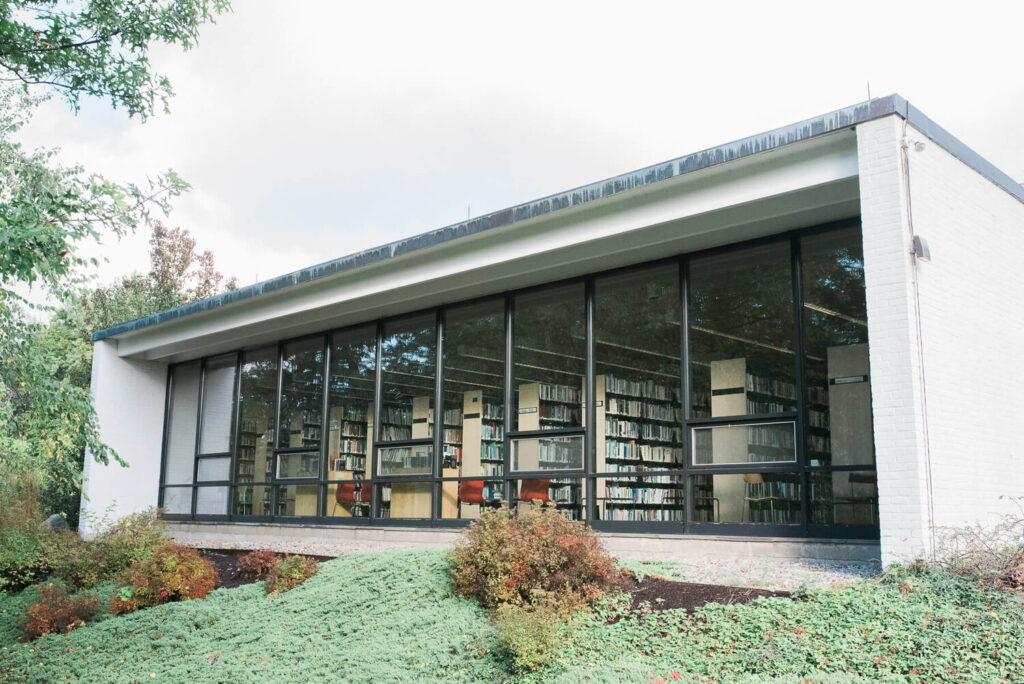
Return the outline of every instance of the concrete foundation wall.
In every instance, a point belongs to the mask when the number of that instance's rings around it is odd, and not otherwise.
[[[111,521],[130,513],[138,512],[157,505],[158,498],[167,366],[163,363],[123,358],[117,354],[117,340],[103,340],[95,343],[92,368],[91,391],[99,423],[101,439],[127,463],[128,468],[112,460],[106,465],[96,462],[88,452],[85,457],[82,507],[83,517],[78,531],[83,536],[91,536],[98,517],[108,514]]]
[[[355,526],[304,526],[246,523],[169,523],[170,532],[179,542],[193,547],[246,549],[267,548],[274,550],[330,555],[346,552],[372,552],[393,549],[451,545],[460,530],[418,528]],[[622,558],[697,562],[708,558],[757,559],[876,561],[881,556],[877,542],[815,540],[811,541],[787,538],[688,536],[649,534],[622,534],[602,533],[601,538],[612,555]]]

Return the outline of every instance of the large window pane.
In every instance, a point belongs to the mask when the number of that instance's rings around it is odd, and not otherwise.
[[[519,430],[555,429],[581,426],[584,383],[586,344],[584,286],[583,281],[555,287],[543,288],[515,296],[513,319],[513,366],[514,426]]]
[[[432,473],[432,460],[433,446],[429,444],[394,447],[379,447],[378,452],[380,467],[380,475],[428,475]]]
[[[230,467],[231,461],[230,457],[223,457],[211,458],[208,457],[200,459],[197,467],[197,478],[198,482],[207,482],[230,481]]]
[[[289,452],[278,454],[277,479],[289,479],[318,478],[320,457],[319,452]]]
[[[795,410],[796,402],[792,282],[789,241],[731,250],[695,258],[690,263],[689,329],[692,415],[696,417],[768,414]]]
[[[505,338],[504,299],[497,299],[451,308],[446,311],[443,376],[444,417],[442,477],[503,475],[503,446]]]
[[[878,504],[877,477],[874,471],[818,471],[810,473],[809,479],[811,515],[810,524],[871,525],[878,525]]]
[[[854,228],[812,235],[801,239],[808,416],[808,461],[811,466],[846,465],[874,465],[874,458],[863,256],[860,229]]]
[[[450,519],[473,520],[479,518],[483,511],[499,509],[504,506],[504,481],[480,479],[478,480],[446,481],[441,483],[441,519]]]
[[[233,494],[232,514],[241,517],[266,517],[271,515],[271,487],[262,485],[234,487]]]
[[[638,472],[596,479],[596,489],[597,515],[599,520],[622,521],[639,521],[682,522],[685,517],[685,496],[684,477],[677,475],[645,475]]]
[[[217,487],[201,487],[197,488],[196,509],[196,515],[226,515],[228,510],[229,486],[219,486]]]
[[[395,482],[377,485],[378,501],[377,517],[388,519],[428,519],[432,517],[432,498],[433,482]]]
[[[796,462],[795,422],[788,422],[700,427],[693,429],[694,464],[699,465],[765,463],[772,462]]]
[[[317,492],[320,485],[312,484],[301,484],[297,485],[280,485],[275,487],[275,515],[281,517],[312,517],[317,515]]]
[[[200,454],[223,453],[231,450],[232,417],[235,403],[235,383],[236,355],[232,354],[206,360],[202,404],[202,424],[200,442]]]
[[[694,522],[796,524],[800,522],[800,476],[796,473],[732,473],[693,476]]]
[[[167,514],[182,515],[191,515],[192,497],[193,491],[191,487],[168,487],[163,490],[163,512]]]
[[[240,383],[241,394],[239,442],[236,457],[236,483],[269,481],[273,473],[272,451],[274,443],[274,429],[276,417],[277,378],[277,351],[275,346],[244,353],[242,360]],[[247,510],[251,504],[246,503],[241,506]],[[264,515],[259,511],[252,515]],[[262,508],[258,503],[255,510]]]
[[[373,468],[367,465],[372,451],[372,428],[374,409],[373,405],[376,361],[376,327],[371,325],[335,333],[332,337],[328,405],[328,479],[352,479],[357,476],[367,476]]]
[[[668,468],[681,466],[683,458],[680,381],[680,293],[677,263],[603,276],[594,280],[594,321],[597,413],[596,436],[597,470],[617,472],[624,467]]]
[[[511,467],[513,471],[558,470],[582,469],[584,467],[583,452],[584,437],[579,435],[516,439],[512,443],[512,458]]]
[[[323,338],[318,336],[285,344],[282,357],[282,377],[280,417],[281,427],[278,448],[319,447],[321,439],[323,400],[324,355]]]
[[[200,371],[199,361],[175,366],[171,371],[171,397],[167,419],[168,428],[167,447],[164,475],[164,484],[190,484],[193,480],[195,458]]]
[[[386,441],[430,438],[433,434],[433,417],[436,365],[436,320],[434,312],[385,322],[382,340],[382,396],[380,438]]]

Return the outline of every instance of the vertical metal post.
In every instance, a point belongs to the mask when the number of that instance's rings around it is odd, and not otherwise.
[[[233,417],[233,439],[230,464],[227,511],[228,521],[232,520],[234,511],[234,498],[236,494],[238,452],[240,448],[242,420],[241,374],[243,353],[236,353],[235,368],[234,402]]]
[[[512,293],[506,293],[505,298],[505,350],[504,417],[503,452],[503,475],[505,483],[504,499],[507,508],[511,508],[513,482],[511,478],[511,440],[509,435],[513,427],[513,411],[514,407],[513,396],[513,328],[514,302]]]
[[[689,258],[684,256],[679,263],[680,309],[680,318],[681,332],[680,341],[681,405],[683,457],[682,461],[684,498],[684,532],[689,532],[691,528],[695,509],[694,504],[694,489],[690,472],[690,467],[693,455],[692,436],[688,421],[691,415],[692,405],[691,376],[689,358]]]
[[[325,334],[323,341],[324,356],[323,365],[323,387],[322,416],[320,432],[320,457],[319,480],[317,490],[317,504],[316,515],[317,519],[325,517],[326,509],[326,483],[330,456],[328,449],[329,416],[331,379],[331,362],[333,343],[333,338],[332,334]]]
[[[369,474],[364,471],[364,479],[369,476],[371,491],[371,505],[370,509],[371,519],[380,517],[378,487],[374,484],[378,467],[378,451],[381,432],[381,419],[382,411],[381,407],[383,391],[382,386],[382,350],[383,322],[378,319],[376,329],[375,371],[373,414],[373,427],[372,448],[370,452]]]
[[[191,512],[191,519],[195,518],[197,509],[198,487],[198,457],[202,432],[202,414],[204,393],[206,360],[205,358],[200,361],[200,365],[197,406],[196,427],[193,461],[192,491]]]
[[[585,518],[589,522],[594,521],[597,511],[595,474],[596,466],[596,361],[595,357],[596,345],[594,330],[594,278],[590,276],[585,279],[585,342],[586,346],[584,396],[586,414],[584,440],[584,470],[587,476],[581,484],[586,494]]]
[[[807,537],[810,513],[808,463],[806,457],[806,424],[807,412],[803,317],[802,256],[798,234],[791,234],[790,241],[793,309],[794,321],[793,331],[794,339],[795,371],[795,383],[797,390],[796,446],[797,462],[799,466],[801,493],[801,535]]]
[[[442,487],[438,481],[443,472],[442,468],[444,424],[443,384],[444,348],[444,311],[439,307],[436,312],[435,321],[436,358],[435,369],[434,424],[432,470],[432,490],[434,494],[432,498],[432,517],[434,521],[441,518],[441,497]]]

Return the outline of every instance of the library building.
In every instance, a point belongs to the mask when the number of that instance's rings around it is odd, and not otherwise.
[[[1024,384],[1023,372],[1000,361],[1024,346],[1024,316],[1010,321],[998,304],[1024,296],[1015,254],[1024,248],[1024,189],[895,94],[339,259],[96,333],[92,384],[103,438],[129,466],[87,461],[83,509],[127,513],[159,505],[173,533],[213,546],[226,539],[365,540],[385,547],[449,543],[457,531],[489,509],[551,508],[600,530],[614,554],[659,558],[766,556],[900,560],[928,552],[943,527],[993,520],[1024,492],[1020,446],[1014,436],[1024,418],[1011,388]],[[336,251],[345,252],[342,225]]]

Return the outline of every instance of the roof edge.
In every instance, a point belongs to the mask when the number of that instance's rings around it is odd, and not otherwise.
[[[893,114],[899,115],[969,166],[1024,202],[1024,189],[1007,175],[932,121],[897,93],[863,102],[802,121],[568,190],[335,259],[235,290],[113,326],[91,335],[94,342],[209,310],[422,250],[458,239],[621,194],[680,176],[854,126],[861,123]]]

